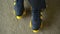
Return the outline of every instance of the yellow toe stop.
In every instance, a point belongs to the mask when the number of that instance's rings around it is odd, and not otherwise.
[[[34,33],[36,33],[40,30],[33,30]]]
[[[23,17],[21,16],[16,16],[17,19],[21,19]]]

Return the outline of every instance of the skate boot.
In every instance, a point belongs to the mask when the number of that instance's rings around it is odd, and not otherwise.
[[[14,9],[14,12],[13,10],[14,16],[15,14],[17,19],[21,19],[22,17],[22,16],[26,15],[26,10],[23,11],[23,14],[19,15],[16,15],[16,8],[14,7],[15,11]],[[14,5],[15,7],[16,3],[16,0],[14,0]]]

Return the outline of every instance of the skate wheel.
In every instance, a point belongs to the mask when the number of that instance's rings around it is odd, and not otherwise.
[[[39,13],[42,15],[40,17],[43,21],[43,12]]]
[[[32,22],[30,20],[30,28],[32,28]]]
[[[17,19],[21,19],[23,17],[21,16],[16,16]]]
[[[43,16],[41,16],[40,17],[43,21]]]
[[[43,15],[43,12],[39,13],[42,15]]]
[[[16,2],[14,2],[14,7],[16,4]]]
[[[36,33],[40,30],[33,30],[34,33]]]
[[[17,0],[13,0],[15,1]]]

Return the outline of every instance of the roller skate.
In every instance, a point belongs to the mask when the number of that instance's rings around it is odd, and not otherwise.
[[[16,9],[15,11],[14,9],[14,12],[13,10],[14,16],[15,14],[17,19],[22,19],[23,16],[26,15],[26,10],[24,10],[22,15],[20,17],[20,15],[16,15]],[[14,7],[16,4],[16,0],[14,0]]]
[[[36,33],[40,30],[37,29],[33,29],[32,32]],[[30,28],[32,28],[32,21],[30,21]]]
[[[16,16],[17,19],[22,19],[22,17],[26,15],[26,11],[25,10],[21,16]],[[14,9],[14,15],[16,15],[16,11]]]
[[[40,21],[42,22],[38,23],[41,25],[36,26],[36,24],[34,29],[34,24],[33,24],[31,19],[30,21],[30,28],[32,28],[32,32],[36,33],[40,31],[38,30],[43,28],[43,24],[42,21],[43,17],[41,16],[40,15],[41,20]]]
[[[37,21],[32,20],[34,19],[30,20],[30,28],[32,28],[32,32],[36,33],[40,31],[38,30],[43,28],[43,23],[42,22],[43,16],[41,14],[40,19],[40,21],[36,20]]]
[[[30,21],[30,28],[34,29],[31,31],[35,33],[39,32],[39,28],[42,29],[43,27],[43,26],[42,22],[38,28],[37,25],[35,29],[33,26],[32,21]]]

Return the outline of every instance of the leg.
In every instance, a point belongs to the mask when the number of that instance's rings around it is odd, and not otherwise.
[[[32,29],[35,30],[39,30],[41,23],[40,15],[41,9],[41,0],[30,0],[30,1],[32,8]]]
[[[40,19],[40,8],[38,8],[42,5],[38,5],[42,3],[40,1],[42,0],[30,0],[30,1],[32,8],[32,17],[33,15],[32,20],[32,27],[33,25],[32,29],[34,30],[38,30],[40,27],[41,20]]]

